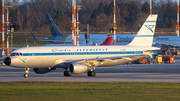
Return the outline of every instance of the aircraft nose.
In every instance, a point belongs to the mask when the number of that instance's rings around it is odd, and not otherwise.
[[[10,66],[11,62],[11,58],[7,57],[4,59],[4,63],[8,66]]]

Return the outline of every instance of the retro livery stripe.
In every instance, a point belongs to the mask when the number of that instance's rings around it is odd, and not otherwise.
[[[108,52],[66,52],[52,53],[23,53],[23,56],[57,56],[72,55],[123,55],[138,54],[143,54],[143,51],[110,51]],[[153,53],[157,53],[161,51],[152,51],[154,52],[150,52]]]
[[[157,21],[144,21],[147,22],[153,22],[153,23]]]

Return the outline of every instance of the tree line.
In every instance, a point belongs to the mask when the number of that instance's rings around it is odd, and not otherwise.
[[[71,28],[72,24],[71,23],[72,11],[71,2],[73,0],[21,0],[24,2],[22,3],[17,3],[16,0],[13,0],[13,2],[4,2],[8,5],[11,5],[12,7],[13,8],[9,8],[9,18],[10,24],[15,25],[15,31],[27,31],[25,32],[31,31],[48,32],[49,32],[49,27],[47,19],[45,15],[45,13],[50,13],[50,14],[54,20],[61,32],[71,32]],[[91,25],[90,26],[90,30],[93,31],[108,31],[110,30],[108,29],[113,27],[113,5],[113,0],[77,0],[77,4],[82,6],[79,12],[80,30],[83,31],[86,27],[87,24]],[[149,14],[150,10],[149,0],[116,0],[116,21],[117,31],[137,31],[140,26],[142,25]],[[171,0],[160,0],[160,2],[153,0],[153,13],[158,14],[157,30],[160,31],[175,31],[176,27],[177,11],[176,7],[177,4]],[[0,7],[0,11],[2,14],[2,7]],[[0,5],[2,5],[2,0],[0,0]],[[6,20],[6,10],[5,12],[5,22]],[[0,23],[3,23],[2,22],[0,19]],[[2,20],[2,15],[0,17]],[[1,24],[0,27],[2,26]]]

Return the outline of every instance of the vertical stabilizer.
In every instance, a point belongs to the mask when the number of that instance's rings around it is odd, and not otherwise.
[[[107,38],[106,38],[104,42],[101,44],[100,43],[100,47],[102,45],[110,45],[112,40],[112,36],[111,36]]]
[[[51,33],[52,36],[59,36],[63,34],[61,33],[56,25],[53,20],[49,13],[46,13],[46,18],[47,16],[49,26]]]
[[[145,22],[144,22],[143,26],[142,26],[134,39],[129,45],[138,46],[152,46],[153,38],[155,30],[157,18],[157,14],[153,14],[152,17],[150,14],[149,16]]]

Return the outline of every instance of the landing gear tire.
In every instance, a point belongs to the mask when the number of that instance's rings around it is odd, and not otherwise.
[[[25,72],[24,77],[27,78],[28,76],[27,72],[26,74]]]
[[[94,71],[89,71],[88,70],[87,75],[93,77],[96,75],[96,72]]]
[[[64,71],[64,76],[72,76],[72,74],[68,71]]]

